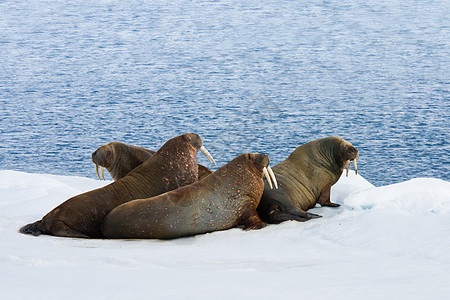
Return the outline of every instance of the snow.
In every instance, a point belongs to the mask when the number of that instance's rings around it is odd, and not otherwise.
[[[0,280],[2,299],[150,299],[173,298],[228,299],[232,298],[323,299],[448,299],[450,295],[450,182],[431,178],[418,178],[389,186],[375,187],[362,177],[351,172],[348,177],[343,176],[332,190],[332,201],[342,204],[339,208],[316,207],[312,211],[324,217],[303,223],[287,222],[255,231],[244,231],[238,228],[225,231],[168,241],[154,240],[94,240],[62,238],[42,235],[38,237],[20,234],[18,230],[21,226],[39,219],[58,204],[72,196],[111,183],[87,178],[26,173],[2,170],[0,174]]]

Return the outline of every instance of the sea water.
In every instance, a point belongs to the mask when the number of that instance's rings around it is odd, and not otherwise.
[[[300,144],[323,137],[337,135],[351,142],[360,151],[359,172],[372,183],[378,186],[420,177],[432,177],[450,180],[450,17],[449,1],[416,0],[408,1],[385,0],[273,1],[269,0],[165,1],[45,1],[0,1],[0,169],[96,177],[89,155],[99,146],[114,140],[156,150],[168,139],[186,132],[194,132],[200,135],[220,166],[242,152],[260,152],[268,154],[273,165],[283,160]],[[214,169],[202,156],[199,162]]]

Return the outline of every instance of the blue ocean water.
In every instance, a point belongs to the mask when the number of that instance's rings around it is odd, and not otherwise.
[[[242,152],[262,152],[269,155],[273,164],[280,162],[301,143],[331,135],[338,135],[353,143],[360,151],[359,172],[369,181],[378,186],[420,177],[432,177],[450,180],[450,17],[450,6],[448,0],[363,0],[295,1],[291,0],[141,1],[47,1],[7,0],[0,3],[0,168],[33,172],[96,177],[89,155],[99,146],[114,140],[156,149],[171,137],[187,132],[199,133],[220,166]],[[199,162],[211,166],[202,156]]]

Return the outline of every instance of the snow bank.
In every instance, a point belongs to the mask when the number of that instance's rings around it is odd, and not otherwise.
[[[39,219],[58,204],[72,196],[110,183],[85,178],[35,174],[0,170],[0,280],[2,299],[77,299],[81,298],[143,299],[176,298],[227,299],[233,297],[339,299],[447,299],[450,295],[450,186],[450,182],[434,179],[416,179],[394,185],[375,187],[359,175],[352,173],[347,177],[343,176],[332,190],[332,201],[342,204],[339,208],[316,207],[312,211],[324,217],[303,223],[291,222],[269,226],[261,230],[248,232],[236,229],[169,241],[151,240],[94,240],[61,238],[48,236],[34,237],[17,233],[21,226]]]

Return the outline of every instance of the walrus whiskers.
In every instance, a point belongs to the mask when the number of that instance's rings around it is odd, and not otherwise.
[[[215,165],[216,165],[216,163],[213,158],[212,156],[207,149],[203,146],[202,145],[200,149],[199,149],[210,161],[211,162]]]

